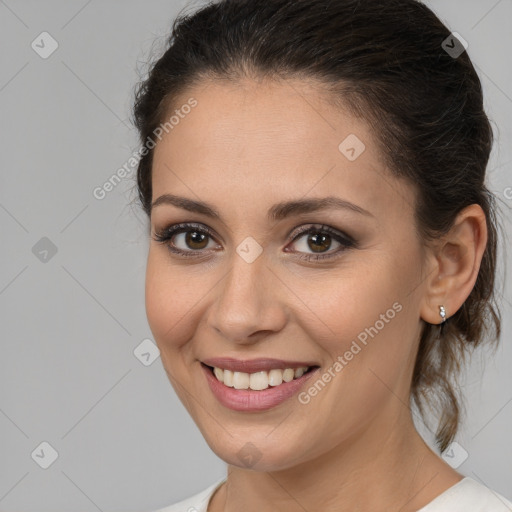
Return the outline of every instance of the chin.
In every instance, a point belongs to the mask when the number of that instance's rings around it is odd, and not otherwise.
[[[231,436],[224,429],[221,434],[210,436],[203,434],[207,443],[213,452],[226,463],[240,468],[263,472],[284,470],[299,464],[303,455],[298,450],[304,449],[304,443],[297,438],[297,442],[290,438],[282,439],[274,435],[268,435],[269,430],[265,427],[264,432],[252,434],[247,432]]]

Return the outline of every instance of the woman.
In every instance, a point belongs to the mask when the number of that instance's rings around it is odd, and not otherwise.
[[[134,117],[143,145],[138,173],[139,197],[150,221],[151,237],[146,276],[146,312],[169,380],[213,451],[228,464],[228,476],[200,493],[163,511],[340,511],[511,511],[512,503],[475,480],[461,475],[428,447],[414,426],[414,415],[431,407],[439,413],[435,438],[441,453],[451,447],[459,425],[459,401],[453,381],[465,353],[487,340],[496,341],[500,333],[500,314],[494,298],[497,234],[494,198],[483,183],[493,132],[482,106],[481,85],[463,44],[427,7],[413,0],[223,0],[175,21],[167,50],[137,89]]]

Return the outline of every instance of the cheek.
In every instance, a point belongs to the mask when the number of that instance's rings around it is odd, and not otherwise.
[[[357,268],[353,267],[350,271],[333,272],[329,279],[319,278],[305,289],[301,287],[301,295],[308,297],[307,304],[310,314],[305,317],[311,319],[308,329],[313,340],[321,340],[329,344],[328,351],[331,355],[338,354],[350,347],[350,341],[378,322],[378,330],[383,331],[387,329],[388,323],[383,324],[380,316],[389,310],[387,317],[393,318],[397,316],[393,304],[400,300],[399,283],[380,265],[367,264],[363,265],[359,264]],[[364,341],[364,334],[359,337]]]
[[[320,411],[330,411],[329,416],[333,438],[349,436],[378,413],[392,399],[405,393],[408,380],[404,378],[413,346],[408,335],[409,315],[404,303],[406,284],[405,277],[400,278],[380,266],[371,265],[351,274],[346,273],[335,282],[324,282],[324,301],[320,316],[328,326],[329,330],[320,322],[311,320],[309,325],[302,324],[308,334],[327,354],[330,361],[320,378],[325,377],[325,392],[322,384],[317,385],[318,393],[314,388],[315,382],[306,391],[311,398],[311,405],[305,405]],[[314,420],[310,419],[311,427],[320,431],[325,427],[326,415],[319,414]],[[308,304],[316,313],[321,303],[321,294],[317,291]]]
[[[401,267],[399,272],[391,259],[387,260],[380,255],[378,261],[370,262],[332,279],[322,281],[322,286],[310,286],[308,292],[308,306],[316,315],[307,315],[303,321],[303,329],[308,332],[310,338],[323,348],[332,362],[338,361],[344,367],[337,366],[336,374],[345,376],[334,380],[338,381],[347,379],[346,385],[353,387],[352,392],[356,393],[377,379],[369,370],[374,370],[385,382],[396,381],[405,367],[413,349],[414,326],[412,320],[412,312],[407,295],[411,277],[408,269]]]
[[[160,252],[150,248],[147,262],[145,286],[145,302],[147,319],[155,340],[161,351],[179,348],[187,338],[187,328],[191,322],[190,318],[193,314],[195,299],[191,296],[193,292],[181,272],[173,270]]]

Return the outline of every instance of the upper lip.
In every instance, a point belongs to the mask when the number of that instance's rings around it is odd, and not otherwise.
[[[274,369],[281,369],[317,366],[316,364],[309,362],[302,362],[268,358],[260,358],[248,360],[243,360],[227,357],[219,357],[201,360],[202,362],[208,366],[215,367],[232,371],[248,373],[255,373],[261,371],[268,371]]]

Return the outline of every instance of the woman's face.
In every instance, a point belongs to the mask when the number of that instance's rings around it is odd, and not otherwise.
[[[409,386],[421,327],[420,310],[424,294],[423,256],[413,221],[414,188],[390,175],[365,122],[332,106],[318,88],[303,81],[255,82],[247,80],[242,83],[205,82],[188,90],[176,107],[179,119],[155,147],[152,179],[154,208],[151,213],[152,236],[180,223],[193,224],[164,242],[150,241],[146,280],[146,307],[149,324],[161,353],[162,362],[177,393],[214,452],[231,465],[269,471],[296,466],[364,439],[369,453],[391,433],[397,421],[407,416]],[[213,358],[231,358],[236,360],[277,359],[288,363],[264,362],[262,367],[231,366],[229,362],[217,362],[220,368],[263,370],[302,366],[314,367],[298,381],[279,383],[279,372],[265,373],[273,384],[266,391],[237,389],[219,382],[202,363]],[[284,203],[310,201],[329,197],[346,202],[344,207],[333,204],[322,209],[283,207]],[[208,215],[207,210],[193,211],[164,200],[166,194],[209,205],[220,217]],[[244,387],[251,378],[244,373],[235,376],[236,387]],[[253,387],[269,385],[262,374],[252,379]],[[181,108],[191,97],[198,103],[192,108]],[[183,251],[185,255],[174,253],[170,248]],[[311,226],[313,233],[300,233]]]

